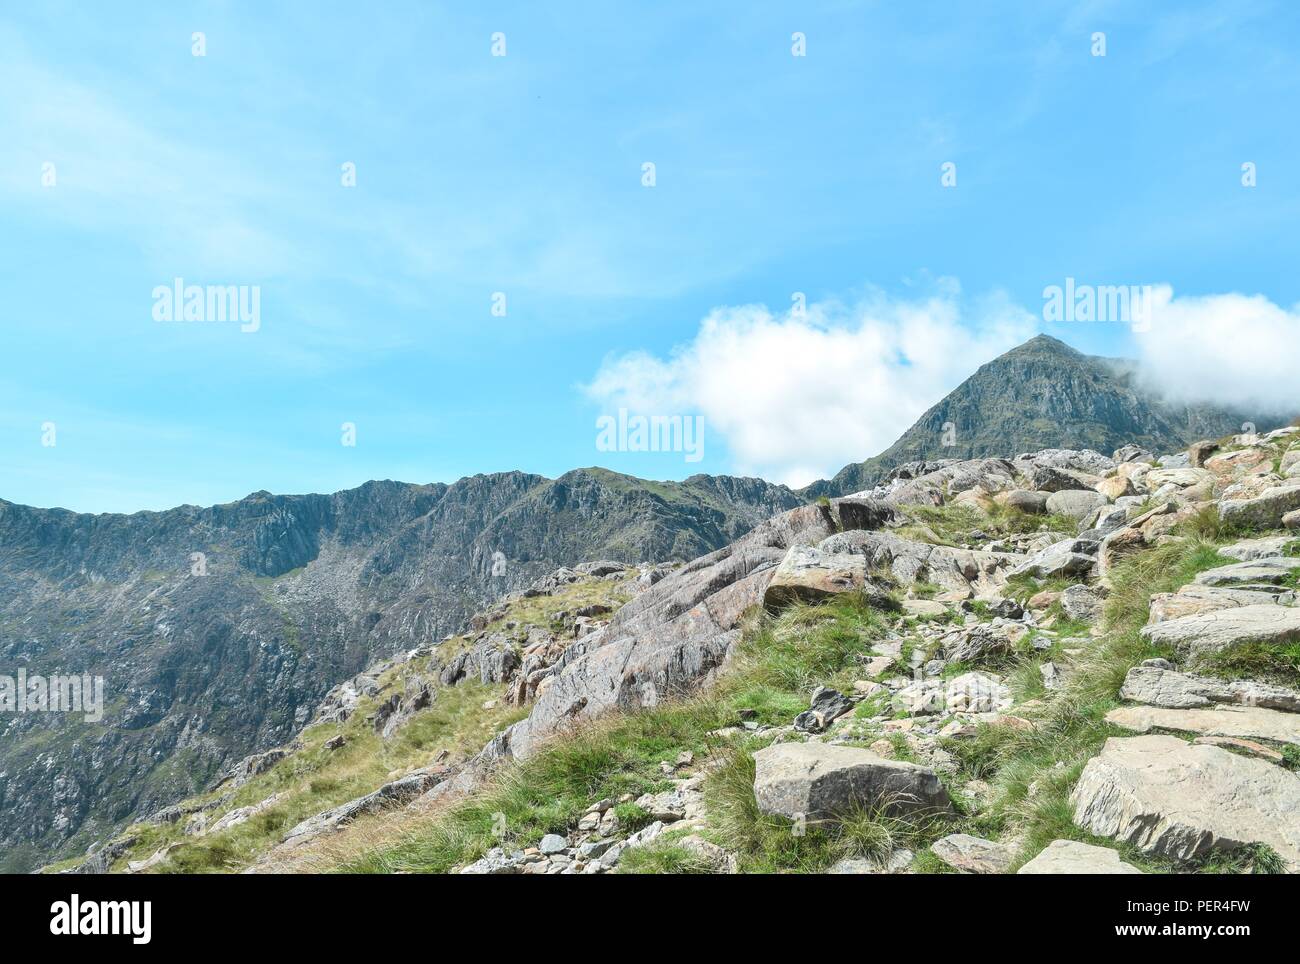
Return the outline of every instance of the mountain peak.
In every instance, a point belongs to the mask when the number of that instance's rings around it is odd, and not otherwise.
[[[876,457],[844,467],[832,480],[814,483],[800,493],[806,496],[838,496],[871,488],[890,470],[905,463],[930,459],[996,457],[1008,452],[1028,452],[1051,448],[1091,449],[1106,454],[1129,442],[1161,453],[1179,450],[1197,439],[1218,437],[1234,432],[1247,417],[1208,406],[1173,405],[1146,392],[1132,376],[1133,364],[1085,354],[1058,339],[1041,333],[986,364],[923,415],[897,442]]]
[[[1039,355],[1052,354],[1070,358],[1082,358],[1089,357],[1061,340],[1046,334],[1039,334],[1007,352],[998,359],[1027,354],[1034,354]]]

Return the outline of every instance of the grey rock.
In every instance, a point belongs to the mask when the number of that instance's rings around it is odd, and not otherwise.
[[[1084,585],[1077,584],[1067,588],[1062,594],[1061,601],[1062,608],[1066,616],[1073,620],[1089,623],[1095,622],[1101,613],[1103,602],[1096,592]]]
[[[346,824],[361,816],[381,812],[410,802],[444,780],[446,775],[445,768],[426,768],[403,778],[387,783],[374,791],[308,818],[293,827],[283,838],[283,843],[296,846]]]
[[[1072,538],[1055,543],[1008,571],[1008,577],[1027,575],[1043,578],[1088,575],[1097,564],[1098,543],[1094,541]]]
[[[545,855],[552,855],[561,853],[568,847],[568,843],[565,837],[557,834],[548,834],[543,836],[538,845],[540,852]]]
[[[1286,557],[1282,558],[1263,558],[1248,562],[1243,562],[1216,568],[1199,573],[1193,581],[1198,585],[1217,587],[1240,586],[1288,585],[1300,569],[1300,558]]]
[[[1139,733],[1146,733],[1154,730],[1191,733],[1207,736],[1230,737],[1300,745],[1300,714],[1250,706],[1223,705],[1212,709],[1180,709],[1140,705],[1119,707],[1108,712],[1105,717],[1107,723]]]
[[[1271,605],[1255,605],[1222,610],[1177,618],[1144,627],[1141,632],[1142,637],[1157,645],[1168,646],[1197,658],[1249,642],[1285,643],[1300,639],[1300,609]]]
[[[812,697],[810,709],[800,714],[794,722],[795,728],[807,732],[822,732],[831,722],[853,709],[854,704],[848,697],[835,690],[818,686]]]
[[[1076,875],[1111,874],[1142,874],[1140,870],[1122,861],[1118,853],[1110,849],[1068,840],[1056,840],[1018,870],[1016,874],[1053,874]]]
[[[1154,454],[1141,446],[1129,444],[1117,449],[1111,459],[1117,464],[1136,462],[1142,462],[1154,464],[1156,460]]]
[[[1262,761],[1240,756],[1214,746],[1189,744],[1176,737],[1155,735],[1107,739],[1101,753],[1088,762],[1070,798],[1076,824],[1089,832],[1130,844],[1143,851],[1186,862],[1212,851],[1230,851],[1254,843],[1267,844],[1282,857],[1290,872],[1300,871],[1300,780],[1292,773]]]
[[[1047,500],[1046,507],[1049,513],[1066,516],[1081,522],[1109,502],[1106,496],[1092,490],[1064,490],[1053,493]]]
[[[1177,672],[1164,660],[1164,666],[1140,665],[1129,670],[1119,693],[1123,699],[1152,706],[1176,709],[1206,708],[1218,704],[1256,706],[1300,714],[1300,692],[1253,680],[1223,680]]]
[[[1300,508],[1300,484],[1289,484],[1270,489],[1253,498],[1241,500],[1224,500],[1219,503],[1219,514],[1224,521],[1264,528],[1279,528],[1285,515]]]
[[[1218,549],[1219,555],[1245,562],[1272,557],[1280,557],[1284,555],[1288,547],[1296,542],[1295,537],[1284,536],[1244,540]]]
[[[1043,514],[1047,512],[1047,504],[1051,493],[1019,489],[1008,492],[1000,500],[1009,508],[1015,509],[1028,514]]]
[[[868,874],[873,875],[905,873],[916,856],[913,852],[903,848],[893,850],[888,856],[882,859],[857,857],[853,858],[844,858],[838,861],[828,869],[827,873],[836,875],[851,874]]]
[[[836,532],[873,528],[898,519],[897,510],[871,499],[840,499],[827,506],[806,505],[772,518],[732,545],[683,565],[618,610],[608,625],[570,645],[559,668],[538,691],[532,714],[500,735],[490,749],[490,759],[527,757],[536,743],[560,727],[614,710],[652,705],[690,691],[714,676],[737,638],[742,614],[762,601],[770,579],[792,545],[814,545]]]
[[[1011,849],[1001,844],[971,835],[959,833],[946,836],[934,842],[930,849],[942,862],[963,873],[974,874],[999,874],[1007,872],[1014,860],[1014,854]]]
[[[755,797],[761,812],[793,819],[805,818],[809,821],[833,820],[860,810],[876,810],[897,815],[920,811],[948,811],[950,798],[933,770],[915,764],[887,760],[869,751],[850,747],[808,743],[774,745],[756,752]]]
[[[1281,587],[1236,588],[1226,587],[1213,587],[1192,584],[1182,587],[1177,593],[1158,593],[1151,596],[1149,621],[1153,624],[1187,616],[1246,606],[1271,605],[1293,606],[1296,601],[1295,592]]]

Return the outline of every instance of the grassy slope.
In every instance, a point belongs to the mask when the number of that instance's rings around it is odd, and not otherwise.
[[[137,840],[114,864],[113,870],[125,870],[128,862],[143,860],[167,845],[177,844],[157,871],[200,872],[240,870],[272,848],[290,828],[306,818],[367,793],[408,772],[427,766],[444,750],[454,759],[472,755],[504,728],[526,715],[527,709],[508,705],[501,699],[506,687],[467,682],[453,687],[437,686],[434,704],[417,714],[386,741],[365,720],[381,701],[402,690],[407,678],[429,672],[430,657],[425,656],[389,669],[379,676],[380,692],[361,699],[353,715],[344,723],[323,723],[308,727],[298,736],[301,747],[207,812],[209,825],[231,810],[256,804],[282,792],[283,799],[238,826],[206,836],[185,835],[185,819],[172,824],[135,823],[118,836]],[[635,573],[622,581],[588,580],[562,588],[552,595],[519,600],[508,607],[506,616],[492,624],[491,631],[503,631],[507,619],[518,624],[512,633],[525,634],[529,625],[557,629],[556,613],[590,604],[621,605],[628,597],[627,580],[635,577]],[[183,802],[188,811],[222,799],[227,791],[219,787]],[[469,643],[459,636],[442,644],[440,651],[455,652]],[[327,750],[323,744],[341,734],[347,742],[339,749]],[[79,863],[79,858],[52,865],[50,871]]]
[[[755,872],[816,872],[843,856],[882,855],[902,844],[918,852],[912,869],[923,873],[947,870],[924,846],[945,833],[964,831],[1013,843],[1022,864],[1053,840],[1066,837],[1115,847],[1113,842],[1092,839],[1073,825],[1067,797],[1085,763],[1110,735],[1126,735],[1103,722],[1128,669],[1144,659],[1163,655],[1140,638],[1152,593],[1177,590],[1199,572],[1232,561],[1218,555],[1215,542],[1193,536],[1149,551],[1118,567],[1106,609],[1103,635],[1079,657],[1065,689],[1046,693],[1038,682],[1037,663],[1063,654],[1023,652],[1007,667],[1019,698],[1036,702],[1012,711],[1035,722],[1033,730],[981,724],[975,737],[942,744],[957,760],[957,772],[944,777],[959,810],[956,820],[907,823],[861,812],[836,827],[794,832],[790,822],[758,813],[753,796],[753,751],[764,743],[749,734],[717,731],[735,726],[741,709],[754,710],[762,722],[786,723],[805,705],[814,684],[849,685],[855,663],[885,631],[890,620],[855,598],[843,597],[819,606],[798,607],[777,617],[752,616],[731,672],[705,697],[604,720],[509,768],[479,794],[390,835],[376,847],[343,855],[321,867],[364,872],[445,872],[474,859],[493,846],[523,847],[551,832],[565,833],[594,799],[664,788],[658,764],[687,748],[716,762],[705,788],[710,823],[703,835],[738,854],[741,870]],[[628,852],[624,872],[688,872],[703,869],[698,858],[675,842],[672,831],[655,844]],[[1121,846],[1122,857],[1149,872],[1272,869],[1269,853],[1251,850],[1182,869]],[[993,786],[982,804],[963,790],[973,779]],[[855,742],[865,746],[881,735],[867,728]],[[1300,683],[1299,660],[1282,678]],[[906,758],[905,743],[895,736],[901,757]],[[1082,627],[1061,626],[1064,635]]]

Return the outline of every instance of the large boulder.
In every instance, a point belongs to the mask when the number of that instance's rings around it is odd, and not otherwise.
[[[1080,875],[1107,874],[1142,874],[1140,870],[1122,861],[1118,853],[1110,849],[1068,840],[1056,840],[1018,870],[1016,874],[1057,874]]]
[[[1085,575],[1091,572],[1097,561],[1098,542],[1090,540],[1071,538],[1052,544],[1008,571],[1007,576],[1029,575],[1042,578]]]
[[[772,745],[753,754],[756,767],[754,793],[760,811],[794,820],[820,821],[833,820],[864,810],[879,810],[896,815],[920,812],[942,812],[950,809],[950,797],[933,770],[919,765],[886,759],[866,749],[817,743]]]
[[[1108,498],[1100,492],[1091,490],[1064,490],[1053,493],[1046,502],[1046,507],[1049,513],[1068,517],[1080,522],[1093,514],[1102,506],[1108,503]]]
[[[1091,833],[1130,844],[1142,850],[1184,862],[1214,851],[1229,851],[1256,843],[1268,844],[1284,861],[1291,872],[1300,871],[1300,777],[1271,764],[1240,756],[1214,746],[1189,744],[1174,736],[1151,735],[1107,740],[1101,753],[1087,763],[1071,795],[1074,823]]]
[[[1287,549],[1297,541],[1294,536],[1279,536],[1244,540],[1218,549],[1220,555],[1240,561],[1251,561],[1273,557],[1285,556]]]
[[[1011,508],[1029,514],[1044,514],[1047,510],[1047,502],[1050,497],[1051,493],[1017,489],[996,495],[994,501]]]
[[[1277,528],[1281,526],[1283,517],[1292,511],[1300,509],[1300,484],[1289,484],[1266,490],[1254,498],[1239,500],[1226,499],[1219,504],[1219,512],[1223,521],[1260,528]]]
[[[1251,605],[1181,617],[1144,627],[1141,632],[1142,637],[1156,645],[1167,646],[1195,657],[1217,653],[1238,645],[1255,642],[1274,644],[1288,643],[1300,639],[1300,608],[1271,605]]]
[[[848,553],[829,553],[810,546],[795,546],[790,548],[773,575],[765,593],[764,602],[769,609],[781,608],[797,602],[813,602],[837,594],[863,590],[866,585],[867,566],[865,556]]]
[[[1076,584],[1063,591],[1061,597],[1062,610],[1069,619],[1087,623],[1093,623],[1102,613],[1103,602],[1096,592],[1083,584]]]
[[[1140,446],[1134,444],[1130,444],[1122,447],[1113,453],[1112,459],[1117,465],[1127,463],[1140,463],[1155,464],[1156,458],[1152,452]]]
[[[977,672],[969,672],[951,679],[944,689],[944,700],[948,712],[988,713],[1008,709],[1013,703],[1009,690],[996,675]]]

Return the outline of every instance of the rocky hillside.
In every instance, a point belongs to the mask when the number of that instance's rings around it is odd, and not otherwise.
[[[923,459],[991,457],[1061,447],[1109,452],[1129,443],[1156,451],[1175,451],[1201,438],[1216,438],[1242,431],[1248,421],[1262,432],[1282,424],[1255,413],[1232,412],[1205,406],[1174,405],[1165,402],[1142,387],[1134,362],[1088,356],[1051,337],[1042,334],[985,365],[921,417],[899,440],[878,456],[845,467],[831,479],[817,482],[803,491],[810,497],[845,495],[871,488],[898,465]]]
[[[0,721],[0,846],[4,870],[22,870],[64,850],[78,852],[126,820],[198,791],[246,754],[281,743],[302,727],[327,690],[380,657],[439,642],[484,604],[562,565],[605,556],[650,562],[691,558],[729,543],[774,514],[803,503],[787,489],[757,480],[698,476],[681,483],[650,482],[591,468],[552,480],[516,472],[463,479],[450,486],[376,482],[332,495],[276,496],[261,491],[233,504],[121,515],[88,515],[0,502],[0,660],[8,673],[84,672],[104,676],[107,706],[104,724],[86,724],[76,715],[6,714]]]
[[[551,574],[475,620],[471,634],[411,654],[338,687],[294,745],[237,767],[232,786],[141,823],[104,847],[82,869],[216,869],[565,874],[619,872],[1053,873],[1300,872],[1300,427],[1191,445],[1187,452],[1161,458],[1134,444],[1108,455],[1055,448],[1021,456],[902,465],[871,492],[788,510],[727,546],[670,571],[601,563]],[[447,743],[487,732],[485,746],[463,757]],[[304,816],[304,801],[332,793],[329,807]],[[363,761],[342,761],[350,745],[366,748]],[[341,785],[363,765],[371,781]]]

